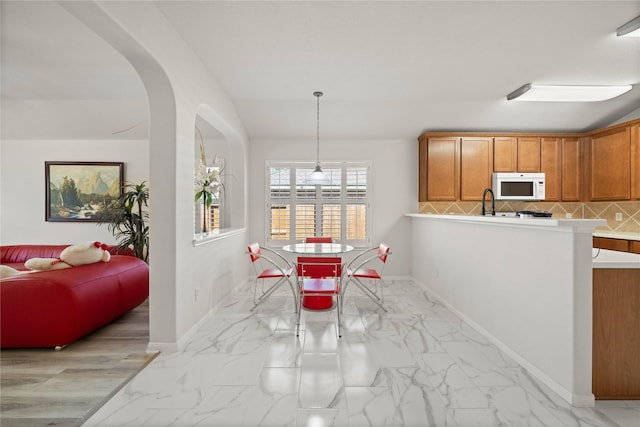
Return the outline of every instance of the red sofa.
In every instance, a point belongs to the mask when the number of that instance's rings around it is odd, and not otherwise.
[[[0,347],[5,348],[48,347],[61,348],[121,316],[144,302],[149,295],[149,268],[145,262],[135,257],[126,255],[112,255],[110,261],[62,269],[29,273],[2,279],[0,286]],[[11,246],[0,246],[0,263],[21,270],[26,270],[22,263],[33,257],[56,258],[69,245],[15,245]]]

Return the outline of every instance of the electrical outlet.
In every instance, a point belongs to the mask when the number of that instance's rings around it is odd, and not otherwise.
[[[566,218],[568,219],[572,218],[572,213],[566,213]]]
[[[622,214],[621,212],[617,212],[615,215],[615,220],[619,222],[623,221],[622,220]]]
[[[200,293],[200,289],[199,288],[195,288],[195,301],[198,301]]]

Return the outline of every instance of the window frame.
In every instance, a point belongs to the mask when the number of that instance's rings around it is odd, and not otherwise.
[[[364,205],[366,210],[365,215],[365,238],[356,240],[340,239],[341,243],[348,244],[358,248],[371,246],[371,161],[336,161],[322,162],[321,166],[325,170],[340,169],[340,193],[339,198],[323,199],[323,192],[316,193],[314,199],[298,199],[298,192],[295,186],[296,170],[301,169],[315,169],[315,162],[303,161],[273,161],[267,160],[265,166],[265,240],[266,246],[277,247],[300,242],[300,238],[296,239],[296,217],[294,213],[298,205],[315,205],[314,211],[322,215],[322,205],[340,205],[340,236],[346,236],[348,223],[347,218],[347,206],[352,205]],[[290,238],[286,240],[273,239],[271,226],[272,205],[283,205],[289,207],[289,216],[288,233]],[[346,176],[349,168],[364,168],[366,172],[366,195],[362,198],[349,198],[348,193]],[[289,197],[285,199],[272,199],[271,184],[271,169],[275,167],[289,168],[289,185],[288,189]],[[314,219],[316,234],[322,226],[322,217],[318,222],[316,213]]]

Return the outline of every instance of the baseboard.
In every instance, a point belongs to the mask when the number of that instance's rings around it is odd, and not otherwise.
[[[167,352],[169,353],[178,351],[178,347],[177,343],[165,343],[149,342],[146,352],[148,354]]]

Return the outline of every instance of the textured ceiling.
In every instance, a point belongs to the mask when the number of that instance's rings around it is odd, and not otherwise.
[[[316,1],[230,1],[157,1],[157,7],[219,80],[233,101],[250,138],[315,138],[316,100],[312,93],[318,89],[326,93],[320,100],[322,137],[334,139],[414,139],[424,130],[533,131],[582,131],[609,124],[640,108],[640,38],[617,38],[615,29],[640,14],[640,1],[494,1],[406,1]],[[83,114],[83,124],[73,131],[90,134],[93,125],[102,133],[109,134],[134,126],[134,130],[115,134],[130,136],[147,129],[139,124],[147,115],[144,87],[131,66],[114,50],[54,3],[2,1],[2,84],[3,118],[16,119],[30,110],[42,113],[53,109],[52,127],[64,134],[64,114]],[[506,101],[506,95],[527,82],[557,84],[634,84],[632,91],[616,99],[600,103],[526,103]],[[23,130],[9,126],[8,136],[15,136]]]

